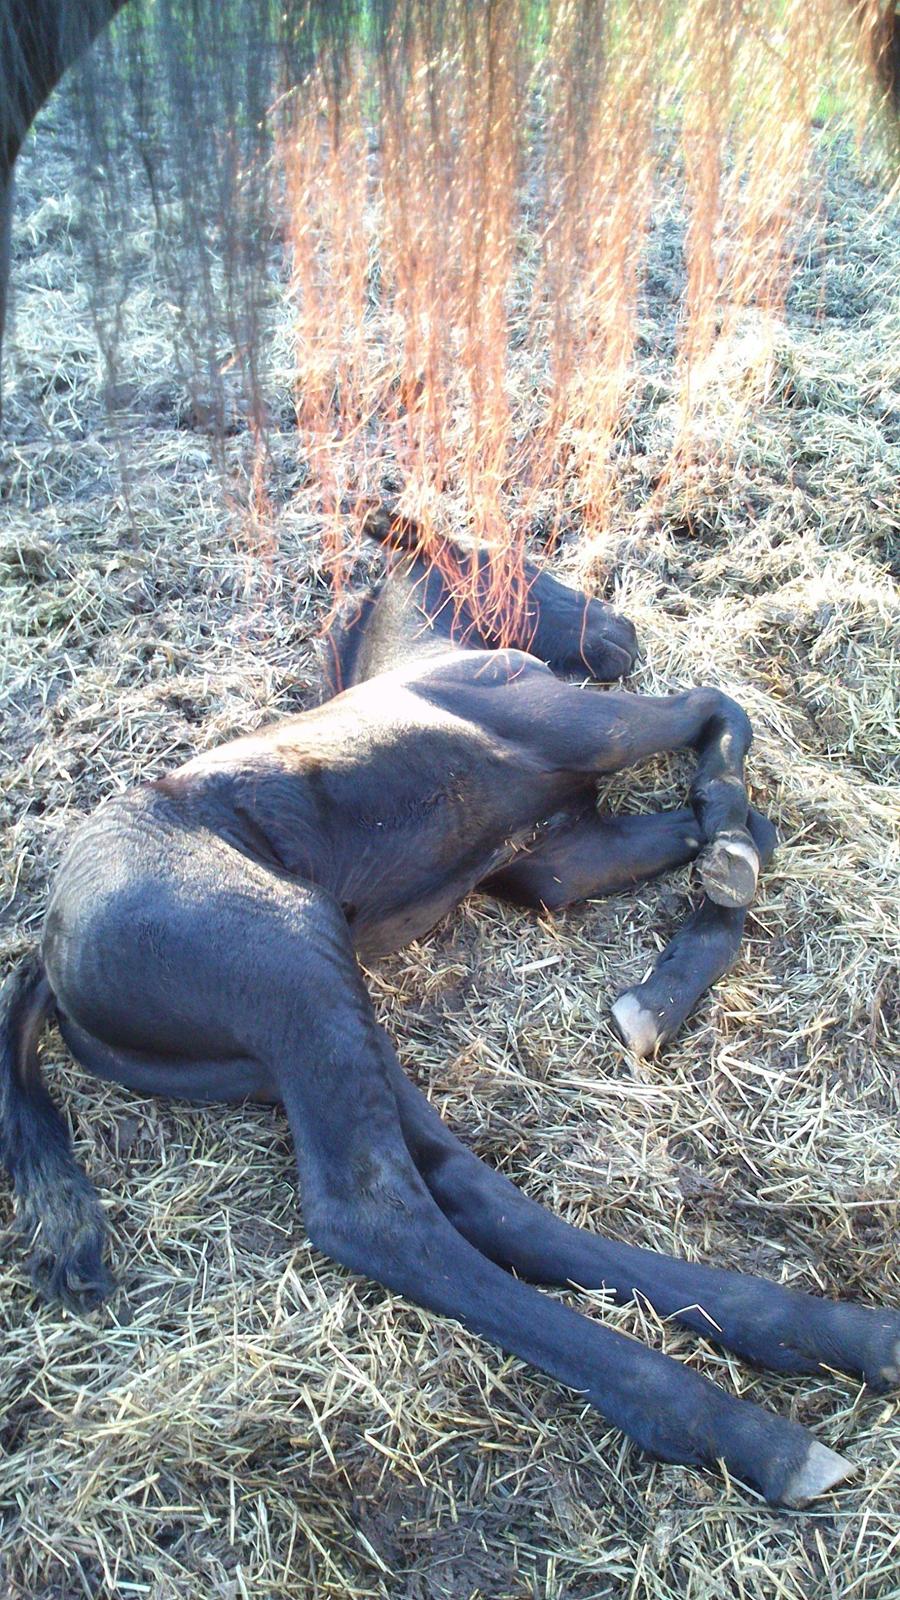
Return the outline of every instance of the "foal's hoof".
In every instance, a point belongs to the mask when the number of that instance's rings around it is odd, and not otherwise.
[[[791,1475],[779,1497],[779,1502],[789,1507],[801,1508],[855,1474],[858,1470],[855,1464],[815,1440],[802,1466]]]
[[[612,1005],[610,1013],[612,1024],[620,1040],[636,1057],[643,1058],[653,1054],[662,1041],[660,1022],[656,1014],[641,1003],[632,989],[624,992]]]
[[[759,871],[759,857],[750,836],[742,831],[718,835],[702,853],[698,861],[701,882],[706,893],[713,902],[724,907],[739,908],[749,905],[755,893]]]

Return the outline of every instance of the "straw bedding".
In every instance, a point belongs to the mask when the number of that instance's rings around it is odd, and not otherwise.
[[[754,800],[776,818],[783,844],[752,911],[742,960],[657,1062],[628,1061],[607,1027],[607,1008],[686,912],[689,874],[552,919],[529,917],[476,897],[431,935],[370,973],[370,989],[409,1069],[471,1146],[569,1219],[639,1244],[752,1271],[813,1291],[896,1304],[900,1298],[897,1034],[900,465],[900,234],[895,217],[837,149],[829,154],[823,216],[771,342],[748,317],[708,371],[698,436],[706,462],[661,480],[672,429],[671,348],[681,261],[677,217],[657,218],[633,382],[617,444],[622,494],[612,525],[591,547],[563,540],[554,567],[613,597],[637,625],[646,653],[632,684],[651,690],[717,682],[744,703],[757,729],[750,770]],[[198,1109],[148,1100],[86,1080],[51,1033],[43,1054],[53,1092],[72,1115],[78,1152],[105,1195],[120,1298],[83,1322],[34,1302],[2,1195],[0,1592],[11,1599],[396,1596],[417,1600],[787,1599],[900,1595],[900,1419],[894,1399],[873,1399],[838,1376],[776,1381],[659,1322],[648,1307],[611,1308],[595,1293],[579,1306],[797,1419],[860,1462],[859,1480],[805,1514],[773,1513],[737,1485],[650,1462],[578,1399],[464,1332],[338,1270],[305,1243],[285,1120],[266,1108]],[[4,678],[3,955],[10,961],[37,936],[50,877],[72,825],[105,796],[310,701],[317,678],[316,635],[329,604],[312,495],[290,433],[271,437],[269,537],[243,510],[240,434],[224,442],[227,505],[218,450],[195,404],[166,377],[172,311],[156,296],[151,232],[139,214],[121,248],[132,283],[112,416],[107,412],[84,284],[84,242],[100,224],[73,201],[64,126],[51,110],[22,162],[15,236],[17,292],[2,449],[0,564]],[[678,804],[687,768],[662,761],[609,784],[603,803],[637,809]]]

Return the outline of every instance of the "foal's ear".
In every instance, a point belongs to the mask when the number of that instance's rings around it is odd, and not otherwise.
[[[367,512],[364,518],[361,531],[366,536],[389,548],[418,550],[420,541],[419,531],[416,524],[399,513],[395,501],[381,501]]]
[[[322,701],[329,699],[347,689],[355,680],[355,669],[367,623],[375,603],[375,595],[362,593],[347,595],[338,605],[318,643],[319,666],[323,681]]]

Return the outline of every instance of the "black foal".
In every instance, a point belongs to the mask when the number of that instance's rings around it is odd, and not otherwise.
[[[444,582],[409,553],[392,554],[387,581],[332,633],[331,697],[315,709],[192,761],[167,778],[108,802],[75,833],[47,913],[42,952],[11,976],[4,991],[0,1069],[0,1152],[15,1182],[24,1227],[37,1232],[34,1273],[47,1293],[75,1302],[107,1293],[100,1206],[41,1083],[34,1045],[44,1017],[53,1010],[72,1052],[89,1070],[140,1090],[207,1100],[255,1098],[283,1103],[294,1135],[304,1216],[311,1240],[342,1263],[469,1327],[581,1392],[643,1447],[671,1462],[718,1463],[777,1503],[800,1505],[844,1478],[851,1467],[794,1423],[726,1393],[691,1370],[541,1295],[531,1284],[606,1286],[624,1300],[639,1292],[658,1310],[764,1366],[797,1373],[837,1367],[882,1388],[900,1377],[900,1316],[822,1300],[728,1271],[692,1265],[600,1238],[555,1219],[462,1147],[403,1073],[388,1037],[377,1027],[358,964],[420,935],[476,886],[533,906],[555,907],[629,887],[696,857],[706,896],[642,983],[616,1000],[612,1015],[622,1039],[638,1054],[656,1049],[735,956],[759,868],[773,850],[772,826],[748,808],[742,765],[752,735],[743,711],[715,688],[658,698],[575,687],[563,676],[611,680],[629,669],[636,649],[633,628],[610,610],[534,572],[519,649],[502,648],[451,607]],[[689,746],[697,756],[689,808],[657,816],[605,818],[596,813],[596,779],[654,754]]]

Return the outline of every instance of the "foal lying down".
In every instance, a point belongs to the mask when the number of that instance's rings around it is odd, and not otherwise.
[[[402,1071],[390,1040],[376,1023],[358,964],[420,937],[475,887],[529,906],[551,908],[625,889],[696,858],[705,896],[644,981],[615,1001],[612,1022],[635,1054],[649,1053],[671,1034],[736,955],[758,870],[773,850],[773,828],[748,806],[742,767],[752,734],[744,711],[718,690],[704,687],[660,698],[580,687],[565,679],[612,681],[630,670],[636,648],[632,626],[607,608],[534,571],[520,648],[500,648],[453,611],[443,580],[403,549],[392,550],[387,579],[331,634],[329,698],[316,708],[191,761],[168,777],[110,800],[76,831],[48,908],[41,952],[8,978],[0,1011],[0,1153],[14,1180],[23,1227],[36,1234],[33,1275],[47,1294],[82,1305],[109,1292],[101,1208],[41,1082],[35,1045],[43,1020],[53,1013],[73,1054],[89,1071],[137,1090],[208,1101],[252,1098],[284,1105],[295,1143],[304,1220],[312,1242],[345,1266],[461,1323],[578,1391],[646,1450],[668,1461],[724,1466],[774,1503],[799,1506],[841,1481],[853,1468],[794,1422],[730,1395],[691,1369],[542,1295],[534,1284],[606,1287],[623,1301],[640,1294],[658,1311],[764,1367],[801,1374],[834,1367],[881,1389],[900,1380],[900,1315],[807,1296],[743,1274],[681,1262],[570,1226],[535,1204],[461,1145]],[[619,818],[597,814],[596,780],[655,754],[690,747],[697,761],[687,809]]]

